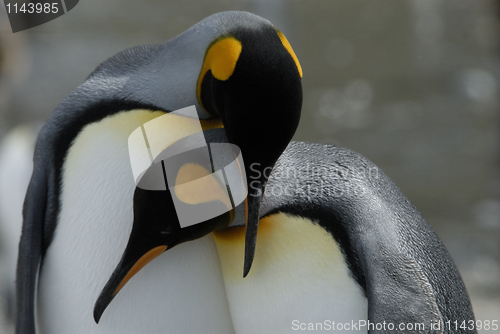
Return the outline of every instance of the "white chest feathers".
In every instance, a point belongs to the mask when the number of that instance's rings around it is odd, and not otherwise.
[[[130,165],[127,146],[128,135],[138,126],[164,113],[136,110],[117,114],[86,126],[76,138],[69,151],[64,164],[60,202],[61,210],[53,241],[48,250],[41,270],[38,294],[38,317],[39,333],[45,334],[146,333],[234,333],[225,294],[217,252],[211,236],[179,246],[162,255],[139,272],[116,297],[103,316],[99,324],[95,324],[92,313],[95,301],[121,257],[131,230],[133,219],[133,194],[135,185]]]
[[[252,268],[246,278],[242,278],[244,251],[244,228],[233,228],[214,234],[223,273],[226,290],[235,331],[239,334],[270,333],[295,333],[308,328],[311,323],[319,330],[327,331],[335,323],[356,323],[360,320],[366,320],[368,311],[367,300],[359,286],[351,275],[339,246],[328,232],[310,220],[279,213],[261,219],[258,232],[256,252]],[[366,333],[366,329],[361,331],[350,330],[345,333]],[[337,329],[336,333],[345,332]]]

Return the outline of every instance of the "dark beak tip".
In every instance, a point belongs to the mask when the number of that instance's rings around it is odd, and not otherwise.
[[[102,312],[97,309],[97,307],[94,308],[93,316],[96,323],[97,325],[99,322],[101,317],[103,312]]]
[[[248,275],[251,268],[252,263],[251,259],[250,261],[248,261],[245,259],[244,267],[243,278],[247,277],[247,275]]]
[[[245,278],[248,274],[252,266],[254,258],[255,253],[256,239],[257,235],[258,221],[255,223],[247,226],[245,241],[244,265],[243,277]]]
[[[97,324],[98,324],[104,312],[109,304],[110,304],[111,300],[110,300],[106,302],[105,298],[103,301],[102,294],[97,300],[94,307],[93,314],[94,319],[96,323]]]
[[[264,192],[264,186],[262,181],[254,196],[249,200],[248,209],[249,210],[246,228],[245,239],[244,267],[243,274],[244,279],[248,275],[252,265],[254,259],[256,246],[257,234],[259,222],[260,216],[259,218],[260,207]]]

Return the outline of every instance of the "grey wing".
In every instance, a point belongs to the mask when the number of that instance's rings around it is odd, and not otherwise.
[[[47,202],[47,175],[45,169],[39,164],[35,164],[33,173],[27,193],[23,209],[23,214],[24,218],[19,248],[16,285],[16,334],[35,334],[35,295],[38,270],[42,254],[43,229]]]

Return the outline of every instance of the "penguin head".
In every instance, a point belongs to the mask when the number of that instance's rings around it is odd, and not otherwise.
[[[301,82],[302,70],[294,53],[284,35],[269,24],[264,24],[255,28],[237,27],[227,36],[222,37],[212,43],[207,51],[198,82],[198,90],[199,102],[205,110],[215,117],[221,117],[229,142],[236,144],[242,149],[244,158],[254,164],[264,164],[271,167],[292,138],[299,121],[302,99],[302,91]]]
[[[248,196],[244,204],[223,214],[195,225],[180,228],[174,203],[168,191],[149,191],[137,187],[134,196],[134,222],[130,238],[121,260],[97,300],[94,309],[94,317],[97,323],[104,311],[128,280],[150,261],[165,251],[181,243],[199,238],[215,230],[225,228],[231,225],[246,225],[245,267],[244,276],[249,272],[253,258],[256,240],[260,205],[264,193],[267,175],[292,138],[298,125],[302,103],[301,68],[297,58],[285,36],[268,21],[252,14],[239,12],[223,12],[205,19],[164,46],[169,53],[168,59],[172,59],[176,46],[185,50],[178,55],[185,54],[191,42],[195,51],[198,47],[195,43],[203,43],[205,50],[197,59],[199,69],[196,80],[189,78],[177,84],[185,89],[187,81],[197,101],[189,101],[197,107],[200,118],[219,119],[224,128],[204,132],[207,142],[225,142],[236,145],[241,151],[245,165],[240,167],[245,171],[248,187]],[[200,41],[200,36],[210,36],[209,40]],[[190,174],[200,170],[199,166],[191,169]],[[141,88],[145,96],[151,93]],[[234,155],[230,150],[223,154]],[[238,215],[238,210],[243,211],[243,215]],[[192,69],[186,68],[186,74]],[[159,87],[150,87],[155,91]],[[182,96],[173,101],[182,100]],[[242,217],[239,221],[234,217]]]

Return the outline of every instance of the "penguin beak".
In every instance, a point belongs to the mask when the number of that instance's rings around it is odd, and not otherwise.
[[[160,255],[169,247],[159,242],[151,248],[150,241],[147,246],[141,239],[142,234],[136,230],[139,224],[135,224],[128,244],[120,262],[111,276],[96,302],[94,309],[94,319],[98,324],[104,311],[118,293],[129,280],[147,264]]]
[[[98,298],[94,307],[94,320],[98,323],[104,311],[118,293],[128,281],[148,263],[161,254],[168,248],[167,240],[162,232],[162,226],[157,219],[150,219],[156,217],[147,217],[147,210],[134,210],[134,222],[128,243],[120,261]],[[149,192],[137,187],[134,196],[134,208],[144,206],[143,201],[147,201],[150,208],[150,205],[162,205],[162,200],[169,204],[169,197],[165,191]]]
[[[265,188],[265,180],[261,180],[256,182],[251,180],[250,184],[251,190],[249,190],[248,205],[248,216],[246,226],[245,243],[244,270],[243,277],[247,276],[251,268],[253,262],[255,251],[258,227],[260,215],[259,216],[260,208],[260,204],[261,204]]]

